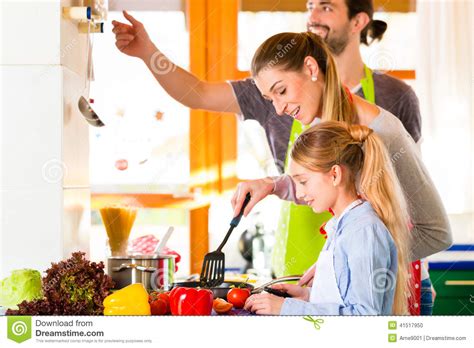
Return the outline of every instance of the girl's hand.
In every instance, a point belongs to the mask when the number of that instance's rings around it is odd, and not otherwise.
[[[264,198],[272,193],[274,188],[274,183],[271,177],[267,178],[247,181],[239,183],[239,184],[232,198],[231,203],[234,210],[234,217],[238,215],[245,199],[247,193],[251,193],[251,199],[246,207],[244,211],[244,217],[246,217],[257,203]]]
[[[123,11],[123,15],[131,24],[122,23],[117,21],[112,21],[113,27],[112,31],[116,37],[116,46],[121,52],[130,56],[137,57],[143,59],[146,57],[149,51],[154,49],[153,44],[148,35],[142,23],[137,20],[125,11]]]
[[[302,287],[298,285],[292,284],[277,284],[272,286],[273,289],[277,289],[286,292],[293,298],[305,301],[309,301],[309,288]]]
[[[245,302],[244,309],[249,311],[261,315],[279,315],[284,301],[284,298],[276,296],[271,294],[265,293],[261,293],[250,296]]]

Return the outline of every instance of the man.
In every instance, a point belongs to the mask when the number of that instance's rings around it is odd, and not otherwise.
[[[125,17],[131,25],[113,21],[117,47],[122,53],[142,59],[156,79],[169,95],[182,104],[191,108],[220,112],[227,112],[239,114],[243,120],[252,119],[257,120],[265,130],[272,154],[280,171],[284,171],[287,153],[292,141],[301,131],[301,125],[289,116],[278,116],[272,104],[263,98],[251,79],[227,82],[209,82],[201,80],[191,73],[173,64],[151,41],[143,25],[124,11]],[[360,43],[366,44],[381,38],[386,29],[386,24],[381,21],[373,20],[373,5],[371,0],[315,0],[307,2],[308,17],[307,29],[323,37],[334,55],[342,82],[355,93],[374,103],[396,115],[416,142],[421,139],[421,120],[417,98],[411,87],[399,80],[382,73],[374,73],[364,65],[360,52]],[[276,237],[277,241],[272,264],[275,272],[278,276],[288,274],[300,274],[313,265],[325,240],[319,235],[315,238],[315,231],[330,216],[314,213],[306,206],[295,206],[282,212]],[[311,277],[306,276],[302,282],[311,282]],[[251,209],[255,203],[251,201],[247,209]],[[296,253],[301,254],[304,249],[302,257],[295,257]]]
[[[371,0],[347,0],[313,1],[309,0],[307,6],[309,15],[307,29],[324,38],[335,57],[341,81],[355,93],[373,102],[397,116],[415,141],[419,141],[421,137],[421,118],[419,110],[418,99],[412,89],[401,81],[388,75],[377,72],[373,73],[374,96],[371,95],[370,86],[366,86],[367,73],[360,52],[360,44],[369,45],[372,41],[381,39],[387,27],[386,23],[378,20],[373,20],[373,5]]]

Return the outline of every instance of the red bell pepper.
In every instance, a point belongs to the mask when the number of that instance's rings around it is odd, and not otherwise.
[[[201,289],[182,287],[177,287],[172,290],[170,294],[170,307],[172,315],[187,315],[191,316],[200,315],[211,315],[213,303],[213,294],[211,290],[207,289]]]

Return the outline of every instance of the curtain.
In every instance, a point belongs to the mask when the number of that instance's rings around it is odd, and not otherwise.
[[[449,216],[460,214],[472,217],[474,211],[473,204],[473,168],[474,149],[473,142],[474,129],[473,100],[474,72],[473,49],[473,3],[469,0],[435,1],[417,0],[419,47],[416,70],[417,78],[417,89],[420,103],[423,125],[423,134],[422,151],[424,160],[441,195]],[[473,231],[472,220],[466,224],[472,237]]]

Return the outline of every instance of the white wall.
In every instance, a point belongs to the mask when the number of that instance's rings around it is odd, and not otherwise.
[[[89,205],[90,198],[88,160],[89,156],[88,139],[88,125],[82,118],[77,107],[79,95],[89,92],[85,90],[87,37],[78,33],[76,24],[61,18],[61,7],[68,5],[82,5],[81,1],[50,0],[44,1],[13,1],[1,0],[0,29],[1,112],[0,131],[0,180],[2,194],[0,204],[0,278],[6,277],[13,268],[33,268],[44,271],[52,261],[56,262],[68,256],[71,251],[80,249],[88,252],[90,220]]]

